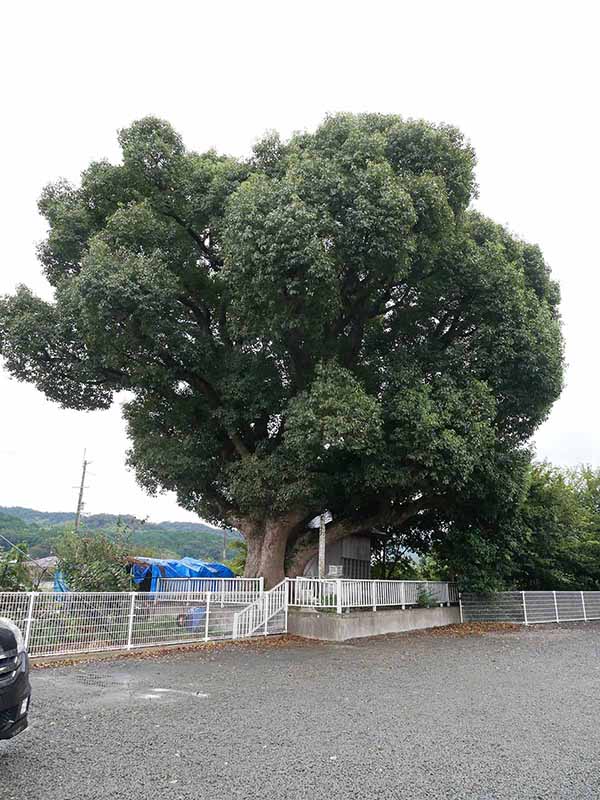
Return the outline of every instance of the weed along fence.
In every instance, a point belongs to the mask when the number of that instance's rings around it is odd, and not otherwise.
[[[453,584],[430,582],[350,580],[286,579],[266,592],[261,579],[184,579],[163,579],[157,592],[57,593],[29,592],[0,592],[0,617],[7,617],[19,625],[31,656],[50,656],[112,650],[127,650],[152,646],[171,645],[285,633],[288,629],[288,611],[291,606],[342,612],[394,607],[407,608],[419,605],[448,605],[457,601],[458,595]]]
[[[460,598],[461,612],[461,619],[465,621],[500,621],[529,624],[600,620],[600,591],[517,591],[496,593],[490,595],[463,593]]]
[[[340,614],[346,610],[361,608],[370,608],[374,611],[378,608],[393,607],[405,608],[425,603],[448,605],[458,602],[458,591],[455,584],[443,582],[387,580],[361,580],[297,578],[288,580],[288,597],[290,606],[307,607],[336,610]]]

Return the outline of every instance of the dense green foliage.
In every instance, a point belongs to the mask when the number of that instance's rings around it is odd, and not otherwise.
[[[56,548],[58,559],[58,566],[70,591],[81,592],[126,591],[133,589],[133,583],[126,569],[126,558],[128,550],[126,543],[122,538],[112,539],[98,532],[88,536],[66,531],[57,541]]]
[[[17,544],[22,543],[28,547],[30,556],[34,558],[50,555],[50,546],[42,540],[44,535],[38,526],[31,526],[16,515],[6,513],[0,508],[0,552],[4,551],[10,548],[9,542],[13,544]],[[6,536],[6,540],[2,538]]]
[[[138,520],[128,515],[119,516],[107,514],[87,515],[84,520],[84,532],[98,532],[113,540],[127,530],[128,548],[132,554],[179,558],[186,556],[212,561],[222,561],[223,549],[223,533],[209,526],[199,523],[175,522],[152,523]],[[41,512],[31,509],[15,507],[0,507],[0,533],[13,543],[23,542],[28,545],[30,558],[41,558],[55,553],[57,540],[67,531],[73,528],[74,514],[66,512]],[[232,531],[228,535],[228,556],[234,553],[233,544],[240,535]],[[0,553],[9,546],[0,538]]]
[[[507,589],[528,590],[600,590],[600,470],[584,466],[574,469],[563,469],[544,463],[533,465],[529,468],[522,498],[492,529],[475,526],[454,527],[450,537],[437,528],[437,521],[433,521],[429,530],[426,524],[401,531],[392,531],[375,551],[374,573],[384,577],[414,579],[430,578],[457,579],[465,590],[488,591]],[[426,557],[415,559],[415,554]]]
[[[526,589],[585,589],[600,590],[600,471],[585,467],[574,470],[564,470],[543,464],[532,469],[528,491],[518,519],[517,534],[507,578],[510,587]]]
[[[39,255],[55,301],[46,303],[24,287],[0,302],[0,349],[7,369],[67,408],[105,409],[121,389],[133,394],[124,409],[132,444],[129,459],[141,484],[149,490],[173,489],[182,505],[209,519],[240,527],[248,538],[247,574],[264,574],[268,582],[301,568],[314,550],[314,535],[306,534],[306,522],[325,507],[335,515],[328,534],[336,538],[375,525],[412,526],[423,515],[438,522],[437,531],[492,538],[500,521],[522,496],[529,459],[524,447],[562,389],[562,353],[557,290],[539,249],[520,240],[468,207],[476,192],[473,150],[455,128],[373,114],[328,117],[315,133],[297,134],[284,143],[275,134],[261,141],[248,161],[188,150],[167,122],[147,117],[119,133],[123,163],[96,162],[87,167],[77,188],[61,181],[45,189],[39,205],[50,229]]]
[[[28,556],[26,544],[20,542],[17,548],[11,548],[5,551],[0,550],[0,591],[26,591],[32,588],[31,577],[26,565]]]
[[[247,557],[247,543],[239,538],[231,543],[229,557],[226,564],[237,576],[244,576]]]

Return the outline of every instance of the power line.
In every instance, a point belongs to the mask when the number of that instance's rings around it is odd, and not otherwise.
[[[9,545],[26,558],[28,562],[32,561],[29,556],[26,552],[22,550],[16,545],[0,533],[0,538]]]

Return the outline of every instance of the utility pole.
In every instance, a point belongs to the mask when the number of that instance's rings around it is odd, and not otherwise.
[[[84,504],[83,497],[85,486],[85,482],[86,470],[89,463],[86,459],[86,451],[84,448],[84,455],[83,460],[81,482],[79,487],[79,491],[76,515],[75,524],[75,534],[79,531]]]
[[[223,532],[223,555],[222,559],[223,563],[227,560],[227,555],[228,533],[228,529],[224,527]]]

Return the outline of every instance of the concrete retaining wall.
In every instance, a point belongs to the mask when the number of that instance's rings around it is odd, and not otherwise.
[[[334,641],[345,641],[345,640],[447,625],[460,622],[460,613],[458,607],[439,607],[433,608],[390,609],[374,611],[357,611],[341,614],[316,612],[309,609],[289,609],[288,628],[289,633],[307,638]]]

